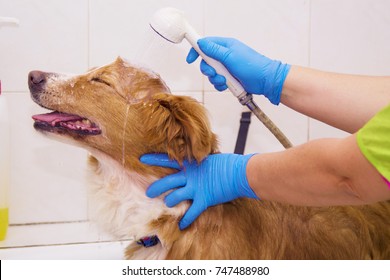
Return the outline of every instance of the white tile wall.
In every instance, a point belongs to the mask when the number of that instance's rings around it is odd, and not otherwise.
[[[313,0],[311,14],[311,41],[310,58],[311,66],[325,70],[355,74],[376,75],[389,75],[390,54],[389,50],[390,40],[390,33],[386,31],[389,29],[390,21],[390,14],[389,10],[390,4],[389,0]]]
[[[227,92],[220,93],[212,92],[205,92],[205,105],[209,113],[212,126],[215,133],[220,136],[221,151],[230,153],[234,151],[235,146],[240,123],[241,114],[243,107],[239,104],[234,96]],[[254,96],[255,101],[260,107],[282,131],[293,144],[296,145],[303,143],[307,140],[307,117],[297,113],[286,107],[281,104],[275,111],[275,107],[264,98],[259,96]],[[283,150],[284,148],[260,121],[252,114],[245,150],[245,153],[262,153]]]
[[[110,62],[118,55],[139,62],[148,66],[159,73],[164,79],[170,87],[172,91],[202,91],[202,76],[196,68],[187,66],[185,61],[186,53],[189,48],[189,44],[185,41],[181,44],[172,44],[153,32],[149,26],[149,22],[154,12],[159,9],[168,6],[173,6],[184,11],[192,25],[200,32],[203,30],[203,5],[204,1],[176,0],[133,0],[129,1],[123,0],[115,0],[111,1],[103,0],[90,0],[90,42],[89,57],[91,66],[102,65]]]
[[[214,36],[235,37],[261,52],[266,56],[293,64],[307,66],[309,58],[309,37],[310,1],[298,0],[263,1],[251,0],[233,1],[216,0],[207,2],[205,6],[205,35]],[[221,136],[222,152],[233,152],[238,131],[242,107],[227,90],[225,94],[215,94],[211,93],[205,95],[205,103],[212,116],[214,129]],[[307,118],[281,105],[276,108],[262,97],[254,97],[256,101],[262,110],[275,122],[295,146],[307,140],[308,123]],[[280,150],[284,149],[268,130],[253,116],[245,152],[250,153],[259,152],[261,153]],[[211,92],[215,90],[205,77],[205,90]]]
[[[287,62],[291,64],[307,65],[309,57],[309,39],[310,1],[304,0],[264,0],[260,1],[256,0],[227,1],[223,0],[208,1],[205,7],[205,34],[208,36],[214,36],[235,37],[267,56],[271,58]],[[207,84],[206,89],[214,89]]]
[[[84,220],[87,220],[86,209],[86,201],[85,174],[87,158],[87,153],[81,149],[55,141],[51,141],[35,131],[32,126],[31,115],[45,111],[33,103],[27,93],[9,93],[10,117],[12,121],[11,134],[11,173],[10,210],[10,222],[14,224]]]
[[[87,68],[88,48],[88,0],[60,0],[56,1],[44,0],[16,0],[10,1],[4,0],[0,0],[0,10],[1,16],[17,17],[20,21],[20,27],[0,27],[1,36],[0,55],[1,66],[0,71],[0,76],[3,82],[3,90],[7,91],[16,92],[27,91],[28,89],[26,81],[28,72],[35,69],[59,71],[64,72],[83,72]]]
[[[310,66],[314,68],[330,71],[354,74],[375,75],[389,75],[390,55],[389,49],[390,43],[390,33],[388,32],[390,25],[390,2],[386,0],[312,0],[311,7],[311,19],[310,36],[311,40],[310,49]],[[344,137],[346,133],[314,120],[310,120],[310,139],[325,137]]]
[[[89,68],[110,62],[119,56],[144,64],[161,74],[173,92],[193,96],[204,103],[209,112],[214,131],[219,135],[222,152],[233,152],[238,129],[241,107],[230,93],[217,93],[198,71],[198,63],[188,66],[184,61],[189,48],[188,42],[176,45],[165,41],[151,31],[147,23],[155,10],[165,6],[173,6],[183,10],[191,23],[200,34],[236,37],[268,56],[285,62],[333,71],[362,74],[388,75],[390,62],[390,32],[390,2],[386,0],[208,0],[193,1],[184,0],[0,0],[0,15],[20,18],[20,27],[0,27],[0,77],[5,94],[10,101],[12,125],[10,212],[10,224],[25,224],[31,234],[26,234],[25,239],[20,239],[21,225],[11,227],[7,241],[0,242],[0,246],[9,248],[0,252],[7,258],[34,258],[35,251],[27,246],[36,244],[37,235],[56,247],[45,246],[37,249],[40,255],[50,258],[67,258],[72,256],[70,252],[73,245],[61,248],[61,240],[68,245],[86,241],[85,233],[71,240],[61,236],[78,232],[69,221],[87,221],[86,206],[86,194],[84,177],[86,152],[82,150],[49,140],[37,134],[32,128],[31,115],[43,111],[30,100],[26,83],[28,71],[35,69],[48,71],[81,73]],[[301,115],[283,106],[275,107],[261,97],[255,97],[258,104],[285,133],[294,144],[304,143],[308,139],[323,137],[344,137],[345,133]],[[275,151],[283,149],[269,132],[253,117],[247,145],[246,153]],[[114,245],[107,253],[107,258],[120,256],[123,245]],[[59,230],[64,232],[55,240],[44,232],[55,232]],[[100,239],[93,234],[88,236],[88,241]],[[64,227],[59,228],[57,222],[66,222]],[[89,252],[97,253],[94,246]]]

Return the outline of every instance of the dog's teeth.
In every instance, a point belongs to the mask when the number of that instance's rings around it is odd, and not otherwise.
[[[82,122],[83,124],[87,125],[91,125],[91,121],[87,119],[83,119]]]

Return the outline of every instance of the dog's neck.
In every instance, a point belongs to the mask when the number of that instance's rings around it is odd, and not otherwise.
[[[89,212],[92,220],[95,220],[117,238],[137,240],[145,236],[154,235],[158,234],[157,229],[150,226],[151,222],[156,220],[163,215],[180,216],[184,213],[185,209],[181,207],[167,208],[164,203],[162,198],[151,199],[145,196],[145,189],[157,178],[152,176],[142,176],[134,171],[124,169],[121,164],[109,157],[101,153],[93,152],[94,159],[91,160],[91,165],[94,170],[90,173],[91,179]]]

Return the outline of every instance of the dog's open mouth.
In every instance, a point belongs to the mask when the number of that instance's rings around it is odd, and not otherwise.
[[[101,130],[96,124],[85,118],[77,115],[69,114],[55,111],[50,113],[45,114],[41,114],[32,116],[33,120],[35,121],[34,126],[35,128],[51,132],[71,132],[75,133],[79,135],[97,135],[101,134]]]

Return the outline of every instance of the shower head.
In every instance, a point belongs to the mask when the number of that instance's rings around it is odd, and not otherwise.
[[[183,41],[184,37],[191,45],[210,66],[214,67],[217,73],[224,76],[226,79],[226,83],[229,89],[242,105],[246,105],[266,126],[277,138],[285,147],[290,147],[291,144],[281,131],[274,124],[260,109],[253,100],[252,95],[247,93],[242,86],[228,71],[223,64],[216,60],[205,55],[200,49],[197,43],[197,41],[201,38],[192,26],[188,22],[183,12],[174,8],[169,7],[158,10],[154,15],[150,23],[151,28],[158,34],[165,39],[173,43],[177,44]]]
[[[176,44],[181,42],[185,38],[196,39],[200,38],[189,24],[182,11],[171,7],[167,7],[157,11],[153,16],[150,25],[153,30],[161,36],[167,40],[171,42]]]
[[[152,18],[150,25],[155,32],[167,40],[176,44],[181,42],[185,38],[199,54],[210,66],[214,67],[217,72],[218,73],[226,78],[226,83],[230,90],[236,97],[241,98],[245,97],[247,94],[240,83],[230,74],[223,64],[205,55],[200,49],[197,42],[201,37],[189,23],[186,18],[183,12],[177,9],[169,7],[167,7],[157,11]]]

